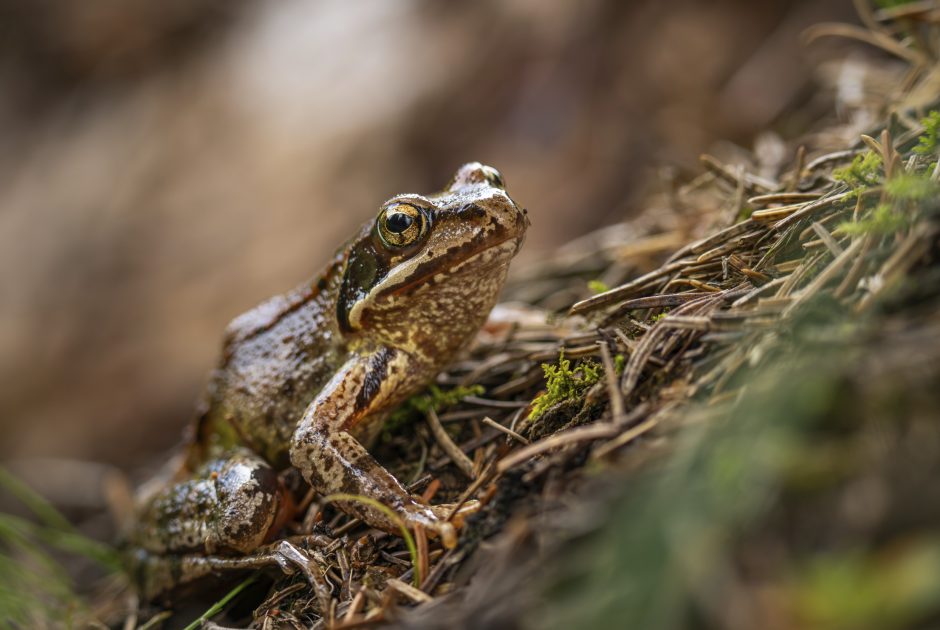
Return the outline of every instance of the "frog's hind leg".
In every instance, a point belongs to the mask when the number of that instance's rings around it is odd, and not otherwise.
[[[168,485],[150,496],[138,510],[138,517],[127,540],[133,552],[132,569],[143,586],[162,581],[140,572],[154,571],[177,580],[187,581],[240,559],[224,558],[225,554],[249,554],[266,542],[292,514],[293,506],[290,496],[278,478],[277,473],[255,454],[245,449],[238,449],[208,461],[186,478]],[[196,559],[219,555],[222,562],[206,563]],[[167,570],[161,569],[159,560],[166,555]],[[157,591],[172,587],[172,583],[158,587]]]
[[[242,557],[208,556],[195,554],[181,555],[160,555],[151,553],[141,548],[136,548],[128,561],[133,579],[138,589],[139,596],[146,601],[153,601],[159,597],[167,595],[174,590],[211,575],[221,576],[238,571],[258,570],[276,566],[282,563],[273,552],[266,551]]]
[[[246,556],[225,556],[192,554],[176,555],[156,555],[139,548],[134,550],[129,562],[142,597],[149,601],[168,594],[174,589],[185,586],[202,578],[213,575],[223,579],[234,573],[279,568],[282,573],[290,575],[300,569],[317,585],[328,590],[329,586],[320,576],[319,572],[310,570],[308,554],[315,548],[325,548],[334,541],[319,534],[308,534],[292,536],[263,546]]]

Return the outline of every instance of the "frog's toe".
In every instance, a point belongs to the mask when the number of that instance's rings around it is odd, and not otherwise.
[[[454,509],[457,504],[443,504],[431,506],[431,509],[437,518],[451,522],[458,528],[462,527],[465,518],[479,511],[482,506],[480,502],[475,500],[468,500],[462,504],[455,513]]]
[[[452,549],[456,547],[457,541],[457,536],[456,529],[452,523],[442,520],[436,520],[425,525],[426,530],[430,533],[440,538],[443,545],[446,549]]]
[[[458,526],[462,526],[464,518],[478,512],[483,507],[479,500],[468,500],[459,508],[451,520],[457,522]]]
[[[457,504],[444,504],[429,506],[434,516],[434,520],[429,523],[424,523],[425,528],[431,533],[440,537],[445,548],[450,549],[455,548],[457,541],[457,530],[463,526],[466,517],[477,512],[481,507],[480,501],[470,500],[463,504],[455,511]]]

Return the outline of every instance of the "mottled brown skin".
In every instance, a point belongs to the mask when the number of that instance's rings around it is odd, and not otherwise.
[[[443,192],[432,195],[398,195],[384,204],[376,219],[367,223],[337,254],[320,276],[284,295],[272,299],[233,321],[227,333],[221,361],[208,386],[205,411],[201,414],[183,465],[170,482],[141,499],[137,522],[130,537],[143,592],[149,596],[215,569],[238,564],[236,555],[252,553],[271,539],[293,507],[278,479],[278,473],[293,465],[320,494],[345,493],[370,497],[391,508],[410,528],[420,524],[453,546],[455,525],[444,520],[450,506],[427,506],[414,499],[363,447],[390,411],[429,382],[472,339],[497,299],[511,260],[521,245],[529,220],[505,192],[502,178],[495,169],[475,163],[463,166]],[[398,528],[384,513],[359,502],[339,501],[340,508],[372,525],[394,533]]]

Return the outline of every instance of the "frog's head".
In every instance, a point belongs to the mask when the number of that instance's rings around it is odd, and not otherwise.
[[[367,224],[350,245],[336,313],[342,332],[376,343],[397,347],[435,362],[445,361],[476,332],[493,306],[506,277],[509,261],[519,251],[529,220],[506,192],[502,176],[494,168],[473,162],[460,168],[444,191],[430,195],[401,194],[384,203],[374,221]]]

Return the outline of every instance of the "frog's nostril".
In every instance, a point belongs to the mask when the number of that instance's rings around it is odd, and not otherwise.
[[[505,182],[503,177],[499,171],[492,167],[484,165],[481,168],[482,175],[487,183],[494,187],[505,190]]]

